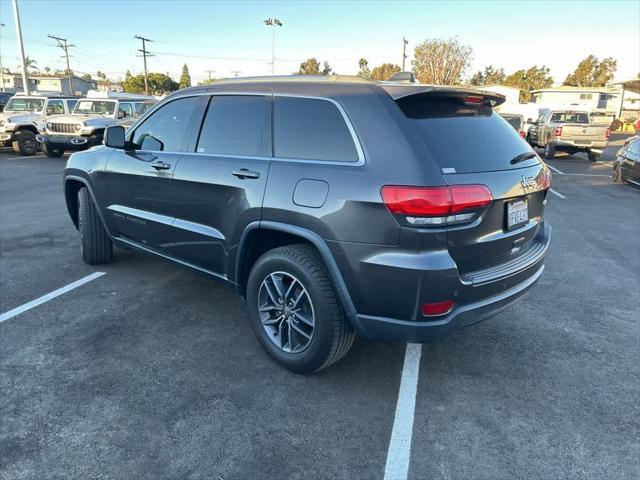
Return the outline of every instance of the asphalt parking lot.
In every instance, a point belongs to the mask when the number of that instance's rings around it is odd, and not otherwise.
[[[240,299],[214,280],[161,260],[130,251],[117,251],[113,263],[97,269],[81,263],[77,233],[67,215],[60,185],[65,159],[20,158],[7,149],[0,154],[0,313],[5,313],[96,272],[105,274],[0,323],[0,479],[104,478],[275,479],[383,479],[391,435],[405,417],[395,415],[406,345],[357,341],[350,354],[334,366],[310,377],[294,375],[271,362],[253,335]],[[583,154],[549,161],[555,172],[546,215],[554,230],[546,271],[538,285],[522,300],[494,318],[420,349],[412,440],[398,445],[409,460],[408,479],[627,479],[640,478],[640,189],[611,183],[609,176],[614,151],[622,143],[619,136],[600,162],[590,163]]]

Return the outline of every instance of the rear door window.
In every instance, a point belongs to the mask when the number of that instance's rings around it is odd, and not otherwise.
[[[360,158],[352,135],[341,112],[335,104],[327,100],[291,97],[276,97],[274,101],[274,149],[275,157],[290,159],[347,162],[357,162]]]
[[[261,96],[249,96],[219,95],[211,98],[201,131],[196,152],[201,153],[222,155],[271,157],[271,102],[269,97]]]
[[[401,98],[397,103],[417,132],[431,158],[443,169],[455,169],[455,173],[466,173],[503,170],[532,166],[539,163],[536,157],[511,165],[511,160],[519,154],[532,151],[530,147],[520,136],[513,127],[489,106],[483,105],[466,105],[460,99],[447,97],[437,97],[425,95]]]

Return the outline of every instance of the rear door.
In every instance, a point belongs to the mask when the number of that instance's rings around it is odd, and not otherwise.
[[[529,146],[510,125],[487,105],[470,105],[458,98],[430,98],[426,96],[420,99],[407,98],[398,102],[400,106],[418,132],[425,148],[426,156],[440,167],[446,182],[450,185],[484,185],[489,188],[494,201],[481,216],[470,224],[449,227],[447,231],[448,247],[462,274],[500,263],[531,246],[542,225],[548,177],[548,170]]]
[[[175,217],[171,183],[174,172],[180,158],[194,142],[197,129],[193,127],[195,117],[202,114],[201,96],[180,98],[170,101],[157,110],[128,135],[131,146],[130,150],[114,150],[109,158],[104,175],[107,185],[109,202],[106,208],[105,217],[113,233],[120,237],[143,245],[157,251],[171,253],[173,246],[169,240],[171,236],[171,226]]]
[[[272,153],[271,115],[272,105],[272,94],[252,95],[214,95],[210,97],[195,149],[181,158],[174,175],[174,199],[176,207],[173,237],[176,246],[176,256],[182,260],[224,277],[228,274],[230,261],[246,225],[261,218],[261,210]]]
[[[625,150],[624,155],[624,159],[622,165],[625,177],[636,182],[640,182],[640,140],[636,140],[629,144]]]

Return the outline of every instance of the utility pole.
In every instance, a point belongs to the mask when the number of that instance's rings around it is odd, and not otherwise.
[[[2,92],[5,92],[5,88],[4,75],[2,63],[2,55],[0,50],[0,78],[1,88]],[[4,26],[5,28],[5,23],[0,23],[0,38],[1,36],[1,31]],[[1,46],[1,37],[0,39],[0,48]]]
[[[236,78],[238,78],[238,77],[241,72],[242,71],[236,70],[230,72],[235,75],[233,76]]]
[[[147,56],[154,56],[150,52],[146,50],[146,42],[153,42],[153,40],[140,36],[136,35],[134,38],[138,39],[142,41],[142,49],[137,50],[142,53],[144,65],[144,75],[145,91],[145,95],[149,95],[148,83],[147,60]]]
[[[212,79],[212,73],[216,72],[214,71],[216,70],[206,70],[206,71],[208,75],[208,80],[211,81]]]
[[[47,35],[48,37],[57,41],[57,46],[62,49],[65,53],[66,63],[67,67],[66,71],[68,79],[69,93],[71,95],[73,95],[72,79],[72,72],[70,68],[68,48],[76,46],[72,44],[69,44],[66,38],[63,38],[52,35]]]
[[[16,26],[16,35],[20,53],[22,72],[23,86],[24,94],[29,96],[29,86],[27,76],[26,66],[25,61],[24,48],[22,38],[21,27],[20,22],[19,11],[18,7],[17,0],[13,0],[14,19]]]
[[[402,65],[402,70],[404,73],[405,69],[405,62],[407,57],[406,52],[406,47],[408,43],[408,42],[403,36],[403,46]]]
[[[282,22],[278,19],[274,17],[275,18],[269,18],[263,21],[266,25],[272,27],[272,60],[271,64],[272,68],[272,75],[274,75],[275,65],[275,26],[283,26]]]

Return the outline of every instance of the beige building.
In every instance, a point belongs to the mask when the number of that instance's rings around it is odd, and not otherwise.
[[[32,93],[36,91],[43,92],[53,92],[64,95],[85,95],[90,90],[95,90],[97,87],[97,80],[88,80],[74,75],[71,78],[71,91],[69,88],[69,78],[65,76],[50,75],[52,76],[30,75],[27,78],[29,89]],[[23,83],[21,75],[4,73],[4,87],[5,91],[13,93],[24,92]]]

